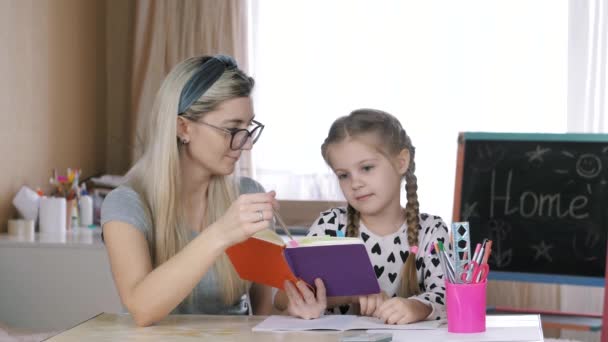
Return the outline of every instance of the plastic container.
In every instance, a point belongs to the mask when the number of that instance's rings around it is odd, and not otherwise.
[[[479,283],[461,284],[453,284],[446,280],[446,303],[447,309],[448,331],[456,333],[473,333],[484,332],[486,329],[486,297],[487,281]]]
[[[93,200],[91,196],[87,195],[82,195],[79,202],[80,212],[80,227],[88,227],[93,224]]]

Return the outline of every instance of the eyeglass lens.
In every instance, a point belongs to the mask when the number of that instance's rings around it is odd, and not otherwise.
[[[246,144],[248,139],[251,138],[254,144],[260,136],[261,128],[259,127],[255,127],[251,134],[246,130],[241,130],[237,132],[232,138],[232,142],[231,147],[233,150],[237,150],[241,148]]]

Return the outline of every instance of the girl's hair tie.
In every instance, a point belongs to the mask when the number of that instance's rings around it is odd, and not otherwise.
[[[418,252],[418,246],[414,245],[416,246],[411,246],[410,248],[410,252],[414,254],[417,254]]]

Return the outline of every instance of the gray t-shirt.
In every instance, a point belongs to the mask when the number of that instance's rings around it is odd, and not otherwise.
[[[153,226],[139,194],[127,185],[122,185],[109,193],[103,201],[101,211],[101,226],[110,221],[118,221],[127,223],[133,226],[143,233],[151,249],[153,234]],[[238,302],[233,305],[224,305],[221,294],[221,286],[218,282],[216,272],[211,267],[194,290],[194,296],[192,302],[180,304],[172,313],[177,314],[213,314],[232,315],[247,314],[249,310],[248,294],[244,294]],[[239,179],[239,193],[251,193],[264,192],[263,186],[249,178],[243,177]],[[193,231],[191,239],[195,238],[199,233]]]

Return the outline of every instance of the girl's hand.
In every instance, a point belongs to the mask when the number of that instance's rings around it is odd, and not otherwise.
[[[317,290],[316,296],[304,281],[298,281],[295,285],[289,281],[285,281],[285,291],[288,297],[288,305],[287,310],[290,315],[307,319],[312,319],[320,317],[327,307],[327,303],[326,290],[322,281],[323,280],[317,278],[315,281],[315,285]]]
[[[389,297],[383,290],[381,293],[364,296],[359,296],[360,315],[369,316],[375,316],[374,314],[380,307]]]
[[[262,193],[242,194],[232,204],[223,216],[217,221],[215,226],[221,230],[218,232],[226,246],[230,246],[237,243],[245,240],[252,235],[259,231],[270,227],[270,224],[273,217],[273,208],[278,208],[278,203],[275,198],[276,192],[272,191],[267,193]]]
[[[387,324],[405,324],[422,320],[428,316],[431,312],[430,306],[414,299],[409,299],[398,297],[394,297],[384,302],[379,308],[375,316],[383,321]]]

